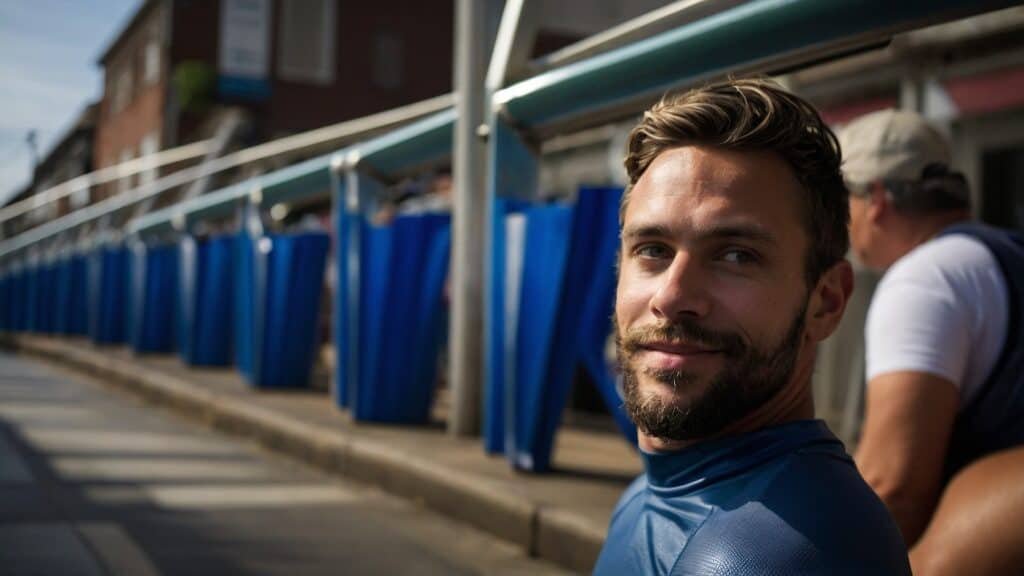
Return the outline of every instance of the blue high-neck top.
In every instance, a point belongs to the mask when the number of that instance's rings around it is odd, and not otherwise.
[[[646,471],[628,488],[613,513],[606,543],[596,564],[595,575],[659,574],[715,576],[734,575],[910,575],[906,550],[899,531],[884,506],[861,477],[845,449],[821,420],[791,422],[749,433],[700,443],[674,453],[642,454]]]

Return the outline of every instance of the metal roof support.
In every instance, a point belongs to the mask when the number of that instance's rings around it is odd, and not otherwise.
[[[483,326],[483,222],[485,218],[484,193],[485,149],[476,132],[484,119],[484,102],[488,95],[485,89],[486,5],[478,0],[459,0],[457,4],[456,33],[456,88],[457,92],[455,134],[451,260],[451,307],[449,327],[449,378],[452,395],[452,405],[447,424],[447,431],[454,436],[472,436],[478,433],[481,419],[482,357],[483,348],[479,336]],[[491,69],[503,81],[512,53],[499,54],[496,47],[494,60],[501,65]],[[537,4],[531,0],[510,0],[505,11],[519,12],[514,19],[518,25],[523,5]],[[503,47],[510,51],[515,48],[514,40],[519,34],[512,33],[512,38],[501,36],[498,41],[507,40]],[[501,26],[503,32],[507,30],[507,21],[504,17]]]
[[[647,39],[536,76],[499,91],[493,104],[518,125],[536,128],[582,121],[592,124],[637,111],[665,91],[729,73],[774,72],[841,54],[888,39],[894,33],[1017,4],[1012,0],[832,0],[754,0]]]

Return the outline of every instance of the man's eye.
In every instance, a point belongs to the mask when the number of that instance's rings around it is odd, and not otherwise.
[[[754,252],[744,249],[730,249],[723,252],[720,257],[720,260],[732,264],[746,264],[753,263],[758,261],[758,256]]]
[[[639,257],[649,259],[661,259],[670,257],[670,251],[666,246],[659,244],[646,244],[638,246],[634,251],[634,254]]]

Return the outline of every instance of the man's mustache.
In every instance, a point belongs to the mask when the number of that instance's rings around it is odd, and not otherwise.
[[[692,346],[716,350],[728,356],[741,356],[747,348],[747,344],[739,334],[711,329],[690,318],[684,318],[674,322],[657,325],[635,327],[625,332],[617,331],[617,340],[621,351],[627,356],[631,356],[640,350],[652,344],[659,343]]]

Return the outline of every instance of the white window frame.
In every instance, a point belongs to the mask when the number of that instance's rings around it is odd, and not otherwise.
[[[160,42],[155,38],[151,38],[146,44],[144,49],[143,76],[143,83],[147,86],[155,84],[159,81],[161,74],[161,63],[162,57]]]

